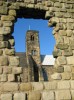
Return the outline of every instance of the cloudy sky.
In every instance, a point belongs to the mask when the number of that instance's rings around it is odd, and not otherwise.
[[[15,39],[15,48],[16,52],[25,52],[25,45],[26,47],[25,43],[26,39],[25,41],[26,33],[26,31],[29,30],[29,25],[30,27],[30,29],[33,30],[38,30],[39,32],[40,47],[40,51],[42,55],[47,55],[45,54],[51,55],[53,51],[55,43],[55,40],[52,34],[53,28],[49,28],[47,22],[48,24],[48,20],[44,20],[40,19],[36,20],[38,19],[28,19],[20,18],[22,19],[18,18],[16,23],[15,24],[14,31],[13,35]]]

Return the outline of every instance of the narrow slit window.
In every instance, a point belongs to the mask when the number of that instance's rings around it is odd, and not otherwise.
[[[31,35],[31,41],[34,41],[34,37],[35,36]]]

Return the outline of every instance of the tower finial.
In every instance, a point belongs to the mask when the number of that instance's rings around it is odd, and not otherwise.
[[[29,31],[30,29],[30,24],[29,26]]]

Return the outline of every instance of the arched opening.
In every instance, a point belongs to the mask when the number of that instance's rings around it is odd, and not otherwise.
[[[32,50],[31,53],[34,57],[35,56],[37,55],[37,51],[36,50]]]
[[[53,49],[55,44],[55,40],[53,36],[52,37],[52,32],[53,28],[50,28],[47,26],[48,20],[43,20],[45,16],[45,11],[41,10],[29,9],[24,8],[26,9],[21,8],[21,10],[17,10],[17,16],[18,20],[17,18],[17,23],[15,23],[15,25],[16,29],[14,31],[14,35],[13,33],[15,40],[15,46],[16,52],[22,52],[20,53],[24,52],[24,53],[26,52],[25,49],[26,49],[25,46],[26,48],[25,41],[25,35],[27,34],[25,34],[28,29],[29,31],[29,27],[30,25],[30,29],[34,30],[38,30],[39,32],[40,52],[41,61],[42,61],[46,58],[44,57],[49,54],[52,55]],[[20,57],[21,57],[20,61],[21,62],[20,65],[21,66],[23,65],[24,68],[25,64],[23,64],[26,60],[25,60],[26,55],[24,54],[22,54],[22,57],[21,55],[17,54],[19,55],[15,54]],[[48,66],[50,65],[41,65],[44,66],[43,68],[44,75],[45,74],[47,74],[47,72],[46,66],[49,67],[52,65]],[[35,56],[37,55],[37,51],[36,50],[33,50],[32,49],[31,54]],[[34,35],[31,35],[30,39],[31,41],[35,41],[35,39]],[[37,72],[35,67],[34,65],[34,76],[36,72],[38,73],[38,70]],[[22,34],[24,38],[22,39],[20,34]],[[16,35],[19,31],[18,37],[18,39]],[[17,25],[20,27],[22,28],[17,28],[16,24]],[[17,43],[18,45],[19,43],[21,47],[19,47],[19,45],[18,46],[17,48]],[[21,21],[23,24],[24,25],[20,25]],[[22,18],[22,16],[26,18],[27,19]],[[21,43],[21,40],[23,40],[23,43]],[[35,19],[30,19],[30,18],[34,18]],[[24,30],[22,33],[23,28]],[[25,55],[24,58],[23,55],[24,55]],[[49,76],[47,75],[46,75],[47,77]],[[45,42],[48,41],[47,43]],[[23,50],[22,48],[23,45]],[[22,13],[21,11],[22,9]],[[26,26],[25,24],[26,22]],[[25,30],[26,28],[26,32]],[[42,58],[41,56],[42,54]],[[45,69],[46,69],[45,71],[44,69]],[[37,73],[36,75],[38,75]],[[45,78],[44,80],[46,80]],[[31,13],[32,12],[34,13]],[[16,31],[16,34],[15,32]],[[23,63],[22,62],[23,60]]]

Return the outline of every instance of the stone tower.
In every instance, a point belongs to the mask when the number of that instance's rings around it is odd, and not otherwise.
[[[39,81],[40,79],[41,74],[40,76],[41,63],[40,54],[40,50],[39,37],[39,33],[38,35],[39,32],[35,30],[28,30],[26,34],[26,55],[28,67],[28,81]]]
[[[40,58],[40,50],[39,37],[39,33],[38,35],[39,32],[35,30],[28,30],[26,34],[26,56],[31,55],[33,59],[38,66],[40,66],[41,61]]]

